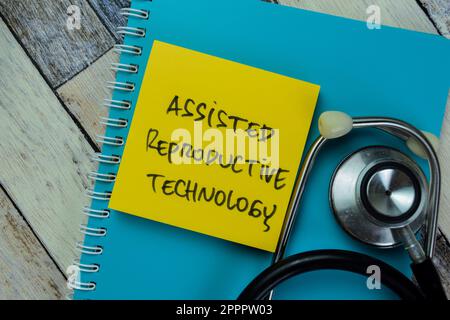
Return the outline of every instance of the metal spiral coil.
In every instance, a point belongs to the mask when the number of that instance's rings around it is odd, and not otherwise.
[[[84,207],[83,211],[83,215],[84,214],[89,217],[96,218],[104,219],[109,218],[110,214],[110,212],[108,209],[96,210],[98,209],[93,209],[89,207]]]
[[[102,237],[106,235],[107,234],[107,230],[104,228],[96,228],[88,227],[87,225],[83,224],[81,224],[80,227],[80,232],[81,232],[86,235],[97,237]]]
[[[100,117],[100,124],[110,128],[119,129],[124,129],[128,127],[130,115],[125,113],[132,109],[132,101],[124,99],[119,100],[113,98],[104,100],[103,106],[121,115],[114,117]],[[93,201],[100,201],[100,203],[108,203],[111,197],[112,191],[112,185],[116,179],[116,173],[106,171],[102,173],[98,172],[90,172],[87,177],[96,183],[109,186],[106,191],[102,191],[95,189],[86,189],[86,195]],[[91,160],[95,162],[99,165],[111,167],[111,171],[115,172],[121,161],[120,151],[115,152],[108,154],[103,151],[91,155]],[[146,28],[127,26],[122,26],[117,28],[117,33],[124,38],[129,38],[127,42],[132,42],[136,38],[145,38],[146,34]],[[132,43],[114,44],[113,51],[119,54],[133,57],[142,55],[143,47]],[[91,220],[108,219],[111,213],[107,205],[97,208],[87,206],[83,208],[83,214]],[[120,136],[111,136],[111,134],[96,135],[96,142],[104,146],[108,146],[107,150],[117,147],[122,147],[125,142],[124,137]],[[80,224],[80,231],[84,236],[94,239],[107,236],[107,228],[85,224]],[[112,63],[110,68],[118,74],[123,73],[124,75],[135,76],[139,71],[139,65],[130,63]],[[134,92],[135,88],[135,83],[128,81],[124,82],[116,80],[107,82],[107,88],[116,91],[121,92],[122,95]],[[130,19],[148,20],[150,16],[150,12],[146,10],[134,8],[124,8],[118,13]],[[102,255],[104,250],[102,246],[98,245],[88,245],[81,242],[76,242],[76,249],[82,254],[92,256]],[[81,263],[78,259],[72,263],[80,273],[92,274],[100,271],[100,264],[90,263]],[[67,283],[72,290],[89,291],[96,290],[97,284],[91,281],[80,282],[78,278]],[[153,0],[140,0],[139,2],[149,2]]]
[[[124,16],[137,18],[141,19],[145,19],[145,20],[149,18],[149,12],[145,10],[129,8],[122,8],[119,13]]]
[[[107,126],[118,128],[126,128],[128,125],[128,120],[124,119],[117,119],[113,118],[101,117],[100,119],[100,123]]]
[[[131,73],[136,74],[134,73],[138,73],[138,66],[136,65],[128,64],[116,63],[112,63],[111,66],[111,70],[116,71]]]
[[[117,33],[121,35],[122,36],[131,36],[143,38],[146,36],[146,30],[143,28],[131,27],[127,26],[125,27],[117,27]]]
[[[109,201],[111,197],[111,192],[97,192],[92,189],[87,189],[86,191],[86,195],[90,198],[94,200],[105,201]]]
[[[136,55],[138,56],[142,54],[142,48],[138,46],[127,45],[123,44],[116,44],[113,49],[114,51],[115,52],[120,54],[124,53],[127,54]]]
[[[119,164],[121,160],[120,156],[114,155],[105,155],[101,153],[94,153],[91,157],[91,159],[92,161],[104,164],[110,164],[112,165]]]
[[[131,108],[131,102],[129,101],[118,100],[104,99],[104,106],[110,108],[122,110],[130,110]]]
[[[84,254],[91,255],[101,255],[103,252],[103,247],[99,246],[88,246],[81,244],[83,243],[78,242],[76,245],[76,249],[80,252]]]
[[[116,175],[111,173],[109,174],[104,174],[96,172],[90,172],[88,175],[88,176],[91,180],[96,181],[102,182],[109,183],[115,182],[116,176]]]
[[[77,281],[67,281],[68,285],[71,289],[76,290],[87,291],[91,291],[95,290],[96,286],[96,283],[92,282],[87,282],[89,283]]]
[[[107,84],[107,88],[114,90],[130,92],[133,92],[135,88],[135,86],[133,83],[125,82],[112,81],[108,81]]]
[[[80,272],[93,273],[97,272],[101,269],[100,268],[98,264],[82,264],[77,260],[73,262],[73,266],[74,264],[78,268]]]
[[[123,146],[124,144],[124,140],[123,138],[118,136],[114,137],[110,137],[101,135],[96,135],[96,142],[100,143],[104,145],[117,146]]]

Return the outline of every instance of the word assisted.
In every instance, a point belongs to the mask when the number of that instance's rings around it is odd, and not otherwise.
[[[278,206],[274,204],[269,207],[264,205],[263,201],[259,200],[250,200],[245,197],[241,197],[235,196],[233,190],[225,191],[214,187],[210,188],[200,186],[196,181],[179,179],[175,180],[166,179],[166,175],[150,173],[146,175],[151,181],[152,188],[154,193],[161,192],[167,196],[176,196],[185,199],[190,202],[196,202],[203,201],[214,204],[218,207],[225,207],[230,211],[234,211],[242,213],[246,213],[249,217],[256,218],[261,218],[265,227],[264,232],[268,232],[270,229],[269,221],[275,214]]]

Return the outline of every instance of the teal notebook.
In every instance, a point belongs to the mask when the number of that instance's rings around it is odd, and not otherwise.
[[[154,40],[158,40],[320,85],[321,91],[308,144],[317,136],[317,118],[324,110],[342,110],[354,116],[385,116],[401,118],[422,129],[439,135],[450,84],[450,43],[441,37],[386,27],[370,31],[365,23],[272,4],[256,0],[193,0],[187,1],[171,0],[135,1],[130,4],[140,11],[129,11],[128,28],[118,30],[125,34],[124,46],[116,48],[121,54],[121,63],[139,67],[137,74],[118,70],[110,111],[110,118],[132,120],[133,114],[145,68]],[[114,184],[108,179],[97,182],[90,194],[94,199],[84,213],[90,216],[84,242],[76,245],[81,252],[80,285],[83,290],[75,290],[75,299],[235,299],[248,283],[271,263],[270,253],[108,209],[108,194]],[[328,185],[335,167],[346,155],[363,146],[374,144],[392,145],[404,151],[402,144],[388,136],[368,131],[345,139],[345,143],[332,143],[320,157],[308,185],[288,248],[288,255],[315,249],[344,249],[366,253],[386,261],[409,275],[409,259],[402,249],[381,250],[369,247],[350,238],[335,222],[328,203]],[[334,271],[321,271],[298,277],[280,286],[275,293],[275,299],[388,299],[396,297],[387,290],[367,290],[365,277]],[[98,172],[108,177],[117,172],[124,146],[104,145],[101,154],[94,157],[99,163]],[[128,128],[118,128],[108,125],[105,134],[113,143],[127,138]]]

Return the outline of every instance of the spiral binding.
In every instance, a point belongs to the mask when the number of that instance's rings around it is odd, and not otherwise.
[[[80,242],[77,242],[76,247],[76,249],[80,252],[84,254],[91,255],[101,255],[103,252],[103,247],[96,245],[98,246],[88,246],[84,245]]]
[[[105,236],[107,232],[105,228],[91,228],[84,224],[81,224],[80,227],[80,232],[81,232],[86,235],[92,236],[99,237]]]
[[[105,155],[101,153],[96,153],[91,156],[91,160],[95,162],[106,164],[119,164],[121,159],[120,156],[114,155]]]
[[[90,172],[88,175],[88,177],[92,180],[96,181],[103,182],[111,183],[115,181],[116,175],[111,173],[109,174],[103,174],[96,172]]]
[[[108,99],[104,99],[104,106],[110,108],[125,110],[127,110],[131,109],[131,102],[127,101],[115,100]]]
[[[124,140],[123,138],[118,136],[114,137],[110,137],[102,135],[96,135],[96,142],[100,143],[104,145],[117,146],[117,147],[122,146],[123,146],[124,142]]]
[[[110,214],[110,212],[108,209],[96,210],[98,209],[93,209],[89,207],[84,207],[83,212],[86,216],[95,218],[99,218],[104,219],[109,218]]]
[[[103,106],[123,113],[123,117],[114,118],[112,117],[101,117],[99,122],[107,127],[119,129],[127,128],[129,124],[126,112],[131,109],[131,101],[127,100],[123,100],[105,99]],[[113,172],[121,162],[121,157],[116,154],[106,154],[103,152],[92,154],[91,159],[101,165],[111,166]],[[95,182],[110,186],[107,190],[112,190],[112,185],[116,179],[116,173],[110,173],[90,172],[87,177]],[[147,29],[128,26],[122,26],[117,28],[117,33],[123,37],[138,38],[145,38]],[[141,46],[130,44],[116,44],[113,49],[116,53],[131,56],[141,56],[143,49]],[[83,208],[83,214],[91,219],[108,219],[111,213],[106,204],[103,209],[92,208],[87,206]],[[85,224],[80,224],[80,231],[85,237],[96,238],[107,236],[107,229],[103,227],[91,227]],[[145,20],[149,19],[150,12],[142,9],[128,8],[122,8],[119,13],[129,19],[136,19]],[[88,245],[78,242],[75,248],[82,254],[93,256],[103,255],[104,249],[101,245]],[[97,135],[96,140],[98,143],[112,147],[120,147],[124,145],[124,138],[120,136]],[[125,94],[129,94],[135,90],[135,84],[130,82],[110,81],[106,83],[109,89],[119,91]],[[139,66],[136,64],[112,63],[111,67],[116,73],[135,74],[139,73]],[[93,189],[86,189],[86,195],[93,200],[108,204],[111,197],[111,191],[100,192]],[[78,281],[69,281],[68,285],[72,290],[89,291],[94,291],[98,285],[94,282],[84,282]],[[98,264],[83,264],[77,260],[72,264],[76,266],[80,273],[85,273],[90,274],[99,272],[102,267]],[[142,1],[153,1],[151,0],[139,0]]]
[[[142,19],[148,19],[150,13],[144,10],[129,8],[123,8],[120,10],[120,14],[129,17],[134,17]]]
[[[120,91],[133,92],[135,88],[135,86],[133,83],[125,82],[112,81],[108,81],[107,84],[108,84],[107,86],[109,89],[116,90]]]
[[[140,56],[142,53],[142,48],[138,46],[127,45],[123,44],[115,44],[113,50],[115,51],[113,52],[119,53],[132,54],[130,55]]]
[[[74,262],[74,263],[79,269],[80,271],[88,273],[94,273],[99,271],[99,265],[97,264],[82,264],[78,261]]]
[[[117,63],[112,63],[111,69],[116,72],[119,71],[130,73],[137,73],[138,71],[138,66],[136,65],[127,64]]]

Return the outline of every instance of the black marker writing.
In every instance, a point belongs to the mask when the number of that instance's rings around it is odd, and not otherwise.
[[[272,184],[275,190],[282,190],[287,184],[282,182],[286,180],[287,174],[291,171],[280,168],[275,169],[263,164],[256,160],[252,160],[244,159],[241,155],[225,157],[224,154],[212,149],[208,150],[200,149],[196,149],[193,145],[186,143],[177,143],[159,139],[159,130],[151,128],[147,133],[146,146],[146,151],[154,150],[160,156],[167,157],[167,161],[171,164],[175,153],[180,157],[185,157],[199,161],[203,160],[208,167],[217,160],[221,168],[226,169],[230,169],[234,174],[246,173],[249,177],[258,176],[259,180],[268,184]],[[244,166],[248,167],[246,170]]]
[[[272,128],[265,124],[261,124],[239,116],[230,114],[219,107],[216,101],[208,105],[206,102],[199,102],[187,97],[184,101],[176,94],[169,103],[165,114],[173,114],[178,117],[193,117],[195,121],[201,121],[205,120],[210,128],[226,128],[233,129],[235,133],[239,129],[246,131],[249,136],[254,138],[258,137],[259,141],[265,141],[269,139],[273,136],[274,132]]]
[[[219,207],[224,207],[230,211],[235,211],[245,213],[250,217],[255,218],[262,218],[265,227],[264,232],[268,232],[271,228],[268,221],[274,216],[277,210],[276,203],[269,207],[264,204],[262,200],[250,200],[245,197],[240,197],[235,195],[233,190],[226,191],[213,187],[200,186],[197,182],[191,180],[175,179],[167,179],[165,175],[151,173],[146,175],[150,179],[152,191],[156,193],[160,192],[167,196],[176,196],[185,199],[190,202],[207,202],[212,203]]]

